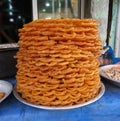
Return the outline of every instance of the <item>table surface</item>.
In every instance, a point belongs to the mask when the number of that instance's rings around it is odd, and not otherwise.
[[[12,93],[10,94],[8,98],[7,98],[2,102],[0,104],[0,121],[120,121],[120,87],[118,87],[110,83],[105,80],[103,80],[103,82],[105,86],[106,89],[104,95],[97,101],[93,103],[86,106],[74,109],[66,110],[48,110],[40,109],[28,106],[20,102],[14,97]],[[8,79],[3,79],[7,81],[8,81],[14,85],[16,81],[14,78],[10,78]]]

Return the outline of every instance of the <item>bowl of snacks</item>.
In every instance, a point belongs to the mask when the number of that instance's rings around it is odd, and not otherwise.
[[[12,84],[6,81],[0,80],[0,103],[9,96],[9,95],[12,91],[13,88]]]
[[[100,67],[100,76],[106,79],[112,83],[120,87],[120,63],[116,64],[113,64]]]

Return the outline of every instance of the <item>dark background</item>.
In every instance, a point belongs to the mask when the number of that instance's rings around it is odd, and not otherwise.
[[[8,44],[12,45],[13,43],[17,43],[19,38],[18,35],[18,29],[23,27],[23,24],[27,23],[31,21],[32,21],[32,0],[0,0],[0,79],[2,79],[15,76],[17,71],[16,64],[17,62],[14,57],[16,54],[19,48],[1,48],[2,45],[7,46]]]
[[[18,29],[21,28],[22,28],[23,24],[27,23],[31,21],[32,21],[32,0],[19,0],[21,1],[15,0],[0,0],[0,44],[11,43],[18,42]]]

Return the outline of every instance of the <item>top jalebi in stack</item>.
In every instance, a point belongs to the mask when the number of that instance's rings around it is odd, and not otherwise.
[[[35,46],[39,46],[39,43],[37,42],[44,41],[47,43],[51,40],[53,41],[57,41],[61,43],[65,43],[68,45],[72,45],[76,44],[82,50],[84,50],[89,51],[93,53],[95,57],[99,57],[101,53],[102,45],[99,35],[98,28],[98,22],[97,20],[89,19],[82,19],[84,20],[76,19],[64,19],[66,20],[60,19],[62,20],[37,20],[25,25],[24,24],[24,28],[19,30],[20,34],[19,33],[20,38],[19,45],[21,47],[28,47],[33,44],[33,40],[37,45]]]
[[[98,27],[98,21],[91,19],[82,19],[84,20],[76,19],[62,19],[60,20],[37,20],[32,22],[28,24],[25,24],[23,28],[19,30],[20,39],[18,43],[20,47],[19,51],[16,56],[18,60],[17,61],[17,66],[18,70],[16,78],[17,78],[17,90],[22,96],[26,100],[35,104],[40,104],[44,105],[55,106],[72,105],[85,102],[95,97],[99,92],[100,87],[99,66],[99,62],[97,58],[101,55],[102,44],[99,36]]]

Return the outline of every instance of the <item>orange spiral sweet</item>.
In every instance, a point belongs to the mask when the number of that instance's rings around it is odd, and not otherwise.
[[[97,20],[89,19],[65,19],[57,20],[59,19],[51,20],[37,20],[27,24],[25,24],[23,28],[19,30],[19,36],[20,38],[18,43],[20,48],[16,56],[17,60],[17,65],[18,71],[16,76],[17,82],[17,92],[20,93],[25,100],[34,104],[49,106],[58,106],[73,105],[83,103],[92,99],[98,94],[101,86],[99,72],[99,62],[97,58],[100,56],[102,47],[101,41],[99,35],[98,28],[98,24]]]

